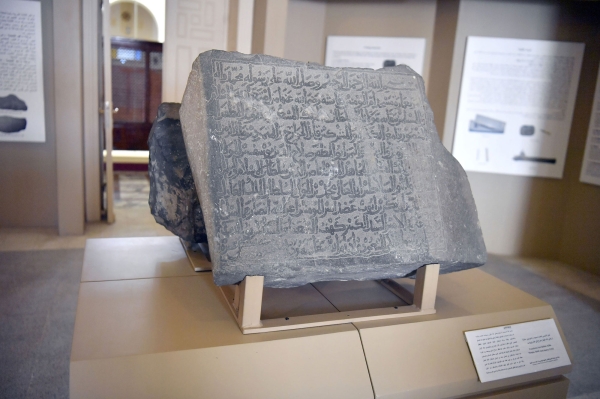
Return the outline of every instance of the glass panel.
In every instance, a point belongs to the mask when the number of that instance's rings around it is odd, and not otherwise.
[[[147,98],[146,85],[145,52],[138,50],[126,48],[112,47],[112,77],[113,99],[114,107],[119,108],[119,111],[113,115],[115,122],[145,122],[145,110]]]

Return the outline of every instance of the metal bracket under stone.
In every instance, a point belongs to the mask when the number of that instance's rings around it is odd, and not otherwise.
[[[417,270],[413,294],[397,282],[379,281],[388,289],[410,305],[393,307],[350,311],[261,320],[261,312],[263,296],[264,276],[248,276],[239,284],[219,287],[237,323],[243,334],[249,334],[271,332],[368,321],[420,316],[436,313],[435,304],[440,265],[435,263],[423,266]]]

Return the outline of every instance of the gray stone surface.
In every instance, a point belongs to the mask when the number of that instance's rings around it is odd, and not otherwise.
[[[158,115],[152,127],[148,141],[150,156],[149,168],[150,186],[149,204],[156,221],[173,233],[191,244],[208,242],[201,209],[184,143],[179,116],[180,103],[164,103],[159,106]]]
[[[486,253],[475,206],[465,172],[440,142],[426,97],[422,77],[404,65],[374,71],[367,69],[337,69],[285,60],[262,55],[250,56],[213,50],[202,54],[194,62],[181,107],[181,119],[187,152],[203,208],[216,285],[237,283],[247,275],[265,275],[265,286],[288,287],[324,280],[356,280],[390,278],[412,275],[419,266],[440,262],[442,274],[482,265],[486,260]]]

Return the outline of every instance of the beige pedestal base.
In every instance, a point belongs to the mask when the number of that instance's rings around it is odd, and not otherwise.
[[[561,376],[572,368],[565,367],[488,383],[479,383],[463,331],[555,317],[549,305],[479,270],[473,270],[440,276],[435,314],[408,319],[386,320],[250,335],[241,333],[224,299],[212,282],[211,272],[192,273],[183,248],[171,244],[174,237],[143,239],[89,240],[84,263],[71,358],[70,392],[72,398],[443,398],[457,397],[526,398],[565,398],[569,380]],[[329,282],[288,289],[265,289],[261,318],[290,317],[401,305],[398,298],[376,282]],[[161,245],[168,255],[151,250]]]

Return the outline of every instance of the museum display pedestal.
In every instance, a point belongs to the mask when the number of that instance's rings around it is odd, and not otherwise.
[[[322,398],[449,398],[462,397],[485,398],[566,398],[569,380],[562,376],[572,370],[569,366],[483,383],[479,381],[464,335],[466,331],[551,318],[556,320],[562,340],[566,342],[551,306],[477,269],[439,276],[435,314],[403,319],[372,321],[248,335],[242,334],[210,272],[194,272],[177,237],[88,239],[81,281],[70,365],[70,398]],[[402,305],[398,298],[377,282],[319,282],[291,289],[264,289],[261,318],[289,317]]]

